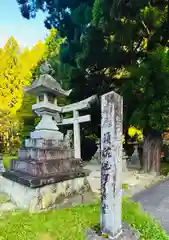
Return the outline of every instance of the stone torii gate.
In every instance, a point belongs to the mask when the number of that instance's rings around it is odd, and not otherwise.
[[[91,116],[89,115],[79,116],[79,111],[82,110],[89,109],[92,102],[94,102],[96,99],[96,95],[95,95],[79,102],[68,105],[62,107],[61,113],[66,113],[73,112],[73,118],[67,118],[62,120],[61,123],[57,123],[57,125],[64,125],[73,124],[74,140],[74,154],[76,159],[81,159],[81,148],[80,129],[80,123],[88,122],[91,121]]]

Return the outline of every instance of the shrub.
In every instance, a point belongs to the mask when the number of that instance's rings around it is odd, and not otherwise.
[[[3,157],[3,163],[5,168],[8,169],[10,168],[10,160],[13,159],[17,160],[17,156],[11,156],[13,157],[5,155]]]

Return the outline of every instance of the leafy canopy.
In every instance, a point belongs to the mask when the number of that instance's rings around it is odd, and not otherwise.
[[[80,100],[93,94],[100,95],[108,91],[113,90],[124,96],[124,124],[126,129],[131,124],[143,129],[160,132],[164,131],[168,122],[168,105],[167,101],[168,97],[168,52],[166,52],[169,42],[169,10],[167,1],[137,1],[131,0],[126,2],[115,0],[112,1],[108,0],[90,0],[86,1],[82,0],[74,0],[70,1],[64,0],[52,1],[48,0],[44,1],[24,1],[18,0],[23,16],[29,18],[34,17],[37,10],[40,9],[48,12],[48,17],[45,23],[47,28],[57,27],[61,35],[68,38],[61,48],[61,64],[67,64],[69,71],[69,81],[70,85],[74,90],[72,96],[72,100]],[[96,117],[95,125],[99,125],[99,117]]]

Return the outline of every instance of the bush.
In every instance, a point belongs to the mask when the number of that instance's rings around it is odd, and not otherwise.
[[[169,163],[161,162],[160,165],[160,175],[167,176],[169,173]]]
[[[13,159],[17,160],[17,156],[10,156],[4,155],[3,158],[3,163],[5,168],[8,169],[10,168],[10,160]]]

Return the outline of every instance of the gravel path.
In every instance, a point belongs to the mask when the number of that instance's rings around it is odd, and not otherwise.
[[[153,185],[150,189],[147,189],[139,193],[134,196],[133,197],[134,200],[140,203],[143,209],[151,214],[155,219],[159,221],[162,226],[166,231],[168,234],[169,232],[169,180],[166,180],[158,184]]]

